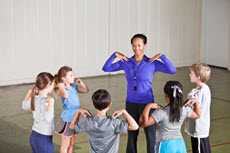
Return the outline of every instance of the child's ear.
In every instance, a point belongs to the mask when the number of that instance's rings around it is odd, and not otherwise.
[[[66,80],[63,76],[61,79],[63,82],[64,84],[66,81]]]
[[[110,109],[110,108],[112,104],[112,103],[111,101],[107,108]]]

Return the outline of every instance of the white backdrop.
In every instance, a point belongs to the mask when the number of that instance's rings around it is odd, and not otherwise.
[[[134,33],[143,33],[147,35],[149,40],[146,54],[150,56],[159,52],[166,54],[177,66],[184,66],[189,65],[200,60],[201,36],[201,0],[103,0],[0,0],[0,85],[4,85],[29,82],[33,81],[36,74],[42,71],[48,71],[55,73],[61,65],[68,65],[72,67],[78,76],[94,76],[106,74],[102,72],[101,68],[105,60],[113,51],[118,50],[130,56],[132,55],[130,43],[130,39]]]
[[[203,14],[203,21],[202,32],[203,36],[202,41],[203,55],[202,57],[203,61],[209,64],[228,68],[229,68],[230,71],[230,0],[203,0]]]

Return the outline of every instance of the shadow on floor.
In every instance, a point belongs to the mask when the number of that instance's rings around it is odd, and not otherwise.
[[[10,122],[7,122],[2,119],[0,119],[0,136],[1,134],[0,141],[0,153],[15,153],[15,151],[18,153],[32,153],[29,142],[30,131],[21,128],[15,124]],[[55,146],[55,152],[57,152],[57,149],[60,147],[56,145]]]

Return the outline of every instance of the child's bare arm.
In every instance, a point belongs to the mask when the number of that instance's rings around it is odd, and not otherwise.
[[[142,121],[143,119],[142,124],[143,127],[147,127],[151,125],[155,124],[156,121],[155,120],[152,116],[149,116],[149,114],[151,109],[156,109],[160,107],[155,103],[151,103],[149,104],[146,106],[145,106],[142,116]]]
[[[201,114],[201,110],[200,105],[198,101],[198,99],[192,99],[193,103],[193,110],[190,115],[189,117],[195,119],[199,118]]]
[[[89,88],[88,87],[81,79],[77,78],[75,78],[75,82],[76,82],[78,86],[77,91],[80,93],[88,93],[89,92]]]
[[[131,115],[124,109],[116,111],[115,111],[112,116],[115,118],[120,117],[118,116],[123,115],[126,120],[127,120],[128,124],[128,130],[136,130],[140,127],[138,125]]]
[[[22,103],[22,109],[28,111],[31,109],[31,103],[32,89],[28,90],[28,91]]]
[[[75,113],[75,114],[70,124],[70,128],[73,129],[74,129],[77,123],[78,123],[81,116],[86,116],[84,117],[89,116],[91,116],[90,112],[88,110],[81,108]]]
[[[24,100],[28,101],[31,100],[32,93],[32,89],[29,89],[24,99]]]

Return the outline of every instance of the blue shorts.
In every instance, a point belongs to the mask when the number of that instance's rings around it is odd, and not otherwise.
[[[162,140],[160,143],[159,149],[159,153],[187,153],[185,144],[183,139],[174,139],[170,140]]]

